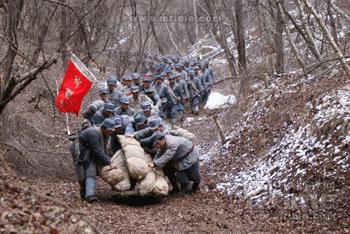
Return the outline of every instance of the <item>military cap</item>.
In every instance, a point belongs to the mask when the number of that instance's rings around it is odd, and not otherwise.
[[[103,87],[100,87],[99,90],[99,94],[108,94],[109,93],[107,88]]]
[[[157,142],[165,137],[164,133],[160,132],[156,132],[152,135],[151,139],[152,138],[153,142],[153,146],[154,148]]]
[[[114,131],[115,127],[115,121],[111,118],[108,118],[104,119],[102,123],[102,127],[103,127],[108,130]]]
[[[134,122],[136,125],[143,124],[146,122],[146,117],[142,114],[138,114],[140,115],[136,115],[134,119]]]
[[[103,111],[106,112],[108,111],[113,112],[115,108],[115,107],[112,103],[108,102],[106,103],[105,103]]]
[[[145,101],[141,103],[141,107],[142,111],[147,111],[151,110],[151,104],[147,101]]]
[[[110,84],[116,84],[117,82],[117,76],[113,75],[109,76],[109,78],[107,80],[107,85]]]
[[[162,119],[159,117],[154,117],[156,118],[151,118],[148,120],[147,127],[148,127],[153,130],[154,130],[160,126],[162,125]]]
[[[129,100],[128,97],[124,96],[122,96],[119,101],[121,104],[129,104]]]
[[[136,93],[140,91],[139,87],[137,86],[132,86],[131,88],[131,92],[134,93]]]
[[[123,78],[123,80],[128,81],[132,81],[133,78],[129,75],[125,75]]]

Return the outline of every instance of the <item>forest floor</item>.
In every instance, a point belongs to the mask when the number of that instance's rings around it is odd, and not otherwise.
[[[202,153],[202,180],[201,191],[193,195],[173,195],[160,199],[141,198],[137,197],[119,198],[112,195],[110,187],[99,179],[97,193],[100,199],[98,203],[90,204],[81,201],[78,194],[78,185],[74,180],[74,174],[70,171],[60,171],[60,166],[64,164],[53,161],[46,176],[31,176],[35,171],[23,173],[26,177],[22,178],[7,172],[1,178],[0,191],[2,195],[0,202],[0,232],[45,232],[58,233],[62,232],[99,233],[253,233],[257,232],[276,233],[284,232],[293,233],[305,232],[310,233],[323,233],[328,231],[349,232],[348,226],[343,224],[349,223],[347,218],[339,223],[314,216],[303,217],[297,210],[286,210],[282,207],[267,208],[265,205],[253,204],[246,200],[231,196],[216,187],[226,172],[242,166],[245,158],[238,158],[251,148],[251,144],[261,147],[274,139],[274,134],[261,136],[262,130],[249,132],[249,138],[259,138],[259,143],[242,137],[241,141],[232,141],[223,147],[219,141],[212,117],[218,113],[221,117],[222,123],[229,136],[231,128],[243,118],[243,114],[254,102],[247,99],[243,105],[218,110],[204,111],[198,116],[188,116],[183,127],[196,134],[197,138],[196,143],[200,148]],[[57,144],[45,145],[46,149],[53,149],[57,152],[67,152],[67,142],[53,139]],[[226,82],[213,89],[224,93],[228,93],[228,86]],[[51,167],[56,176],[54,179],[49,176]],[[340,80],[334,87],[342,84]],[[261,137],[267,137],[263,143]],[[51,154],[44,157],[52,157]]]

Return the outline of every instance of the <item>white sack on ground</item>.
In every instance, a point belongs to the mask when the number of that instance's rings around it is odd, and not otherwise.
[[[158,169],[154,169],[147,173],[147,175],[142,180],[137,183],[136,188],[140,193],[140,195],[145,196],[143,195],[161,196],[165,196],[168,194],[169,188],[168,184],[164,175],[163,171]]]
[[[215,109],[222,108],[233,105],[236,103],[236,99],[235,96],[231,95],[227,95],[227,96],[221,94],[217,92],[211,92],[209,96],[205,106],[204,108],[207,109]]]
[[[106,182],[110,184],[114,190],[123,192],[129,190],[131,186],[128,172],[125,161],[125,157],[123,151],[119,149],[114,155],[111,160],[112,165],[116,166],[118,168],[112,169],[108,166],[101,168],[100,173],[101,178]]]
[[[162,170],[149,168],[149,164],[153,161],[152,160],[151,156],[144,152],[139,142],[132,138],[122,136],[118,136],[119,142],[120,142],[124,152],[126,160],[126,163],[130,177],[137,179],[137,183],[135,189],[139,191],[141,196],[147,195],[158,196],[164,196],[168,194],[169,188],[163,172]]]
[[[148,166],[152,161],[151,157],[147,154],[145,153],[140,144],[140,143],[133,138],[127,137],[121,136],[123,135],[118,135],[119,142],[120,142],[125,155],[126,160],[126,164],[129,172],[130,177],[139,180],[145,177],[148,172],[152,169]]]
[[[165,196],[168,194],[169,190],[169,186],[166,179],[164,174],[162,170],[156,170],[156,178],[152,191],[151,191],[153,195],[158,196]]]
[[[145,195],[151,192],[153,188],[157,177],[155,172],[153,171],[149,171],[143,179],[137,183],[136,188],[137,189],[139,190],[141,196]]]

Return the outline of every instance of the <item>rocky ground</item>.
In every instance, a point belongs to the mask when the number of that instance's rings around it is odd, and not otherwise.
[[[272,196],[276,200],[271,200],[266,189],[258,190],[260,178],[239,175],[259,175],[258,171],[249,174],[263,158],[279,159],[279,155],[269,153],[272,148],[280,144],[291,129],[303,128],[305,105],[320,94],[343,87],[346,81],[340,79],[330,82],[326,80],[315,81],[307,85],[293,86],[294,80],[291,78],[275,83],[285,89],[272,88],[258,92],[244,100],[237,106],[216,110],[204,110],[200,116],[188,116],[183,126],[197,135],[196,143],[201,149],[201,153],[203,182],[199,193],[191,196],[170,196],[162,199],[134,198],[119,198],[112,195],[108,186],[99,180],[97,192],[100,198],[100,203],[90,204],[80,201],[66,148],[67,142],[64,138],[64,119],[60,116],[56,117],[58,124],[54,124],[49,128],[43,128],[36,119],[52,118],[53,114],[49,107],[43,111],[44,104],[32,113],[28,113],[27,117],[32,119],[32,129],[23,121],[14,118],[10,119],[18,129],[24,129],[11,143],[4,153],[7,160],[12,162],[12,168],[16,169],[17,175],[13,175],[9,170],[1,171],[0,232],[27,233],[148,233],[240,233],[261,232],[278,233],[283,232],[294,233],[305,232],[310,233],[349,232],[349,222],[347,200],[332,200],[337,205],[336,209],[320,209],[323,207],[299,206],[285,206],[295,200],[282,196]],[[229,141],[222,147],[212,117],[218,115]],[[338,185],[346,182],[346,170],[342,177],[334,176]],[[339,189],[345,198],[350,194],[343,188],[347,187],[344,183]],[[223,83],[214,90],[222,90],[228,87],[227,83]],[[292,187],[290,194],[296,195],[296,187]],[[22,160],[23,155],[31,155],[27,161]],[[276,167],[271,173],[283,171]],[[251,191],[255,192],[249,196],[243,196]],[[26,178],[19,178],[17,174],[26,176]],[[249,183],[241,183],[245,178]],[[24,149],[29,149],[36,152],[29,152]]]

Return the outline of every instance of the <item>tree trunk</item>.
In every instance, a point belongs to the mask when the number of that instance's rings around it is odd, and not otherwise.
[[[341,51],[335,42],[323,21],[321,18],[321,17],[317,12],[315,8],[313,7],[309,1],[310,0],[304,0],[306,6],[315,18],[321,29],[327,38],[330,43],[330,44],[340,61],[343,66],[344,69],[348,76],[349,74],[350,76],[350,68]]]
[[[239,69],[241,73],[245,73],[247,70],[246,57],[245,38],[245,31],[243,19],[243,1],[241,0],[236,0],[236,12],[237,32],[237,42],[238,57]]]
[[[277,10],[276,29],[276,40],[275,38],[276,46],[276,53],[277,57],[276,72],[280,74],[282,74],[284,71],[284,44],[283,37],[284,25],[284,21],[282,15],[281,9],[279,7]],[[283,0],[282,3],[280,4],[283,4]]]
[[[295,1],[299,10],[300,14],[301,21],[306,35],[308,39],[307,43],[308,43],[310,48],[312,48],[312,50],[314,53],[317,59],[320,61],[322,56],[321,55],[319,51],[313,38],[312,34],[308,25],[308,22],[306,22],[306,18],[307,18],[304,12],[304,4],[302,4],[301,0],[297,0]]]
[[[287,38],[291,47],[292,51],[296,57],[299,65],[302,69],[304,74],[306,74],[305,64],[300,55],[298,51],[297,47],[292,38],[292,37],[287,21],[285,21],[285,27],[287,35]],[[286,20],[282,5],[279,3],[278,5],[283,19]]]
[[[350,23],[350,16],[348,15],[341,9],[334,4],[332,0],[330,2],[330,4],[335,11],[343,17],[345,18],[348,23]],[[350,0],[349,0],[349,4],[350,2]]]
[[[4,5],[6,6],[8,12],[8,16],[6,24],[7,24],[6,34],[9,45],[8,46],[6,54],[1,62],[1,69],[0,90],[0,100],[6,98],[11,92],[10,86],[15,82],[12,76],[12,70],[13,72],[12,65],[14,60],[17,54],[18,45],[17,40],[17,32],[16,32],[18,25],[23,6],[23,0],[17,0],[13,1],[9,0],[10,1],[5,1]]]
[[[336,23],[334,18],[332,14],[333,13],[331,7],[331,0],[328,0],[327,5],[327,13],[329,17],[331,29],[332,31],[332,35],[337,46],[339,46],[339,43],[337,33]]]
[[[211,30],[213,34],[215,39],[224,51],[226,55],[227,63],[228,61],[230,71],[232,76],[237,76],[237,72],[235,66],[235,60],[233,55],[228,45],[224,31],[222,27],[222,23],[220,19],[217,23],[216,25],[216,23],[215,17],[216,19],[216,15],[215,8],[216,10],[215,2],[210,0],[205,0],[209,15],[211,19]]]
[[[67,34],[68,36],[67,28],[68,30],[67,21],[67,9],[63,7],[61,8],[60,23],[60,34],[59,32],[60,40],[61,59],[62,61],[62,68],[65,68],[67,64],[68,60],[67,43]],[[62,0],[62,1],[64,4],[66,0]]]

